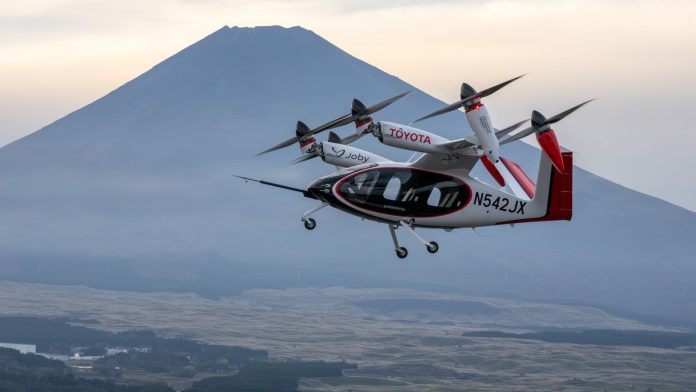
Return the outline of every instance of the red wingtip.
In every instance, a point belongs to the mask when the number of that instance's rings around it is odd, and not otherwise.
[[[539,144],[542,149],[547,155],[556,169],[557,170],[562,173],[564,172],[564,165],[558,141],[554,131],[550,128],[549,130],[537,135],[537,140]]]
[[[500,186],[505,186],[505,183],[503,178],[501,174],[493,164],[487,157],[486,155],[482,155],[481,159],[484,165],[491,175],[496,181]]]

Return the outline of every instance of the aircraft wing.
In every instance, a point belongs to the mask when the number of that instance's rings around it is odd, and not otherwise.
[[[474,134],[470,136],[465,138],[454,140],[440,145],[448,151],[452,152],[472,146],[476,146],[479,145],[478,140]]]
[[[454,152],[450,154],[425,153],[410,166],[427,170],[459,170],[470,171],[479,160],[479,156],[476,154],[461,152]]]
[[[455,151],[463,149],[468,147],[475,146],[481,146],[475,134],[464,138],[456,140],[440,145],[448,151]],[[497,129],[495,133],[496,137],[500,139],[502,137],[508,134],[516,129],[521,125],[528,120],[524,120],[501,130]]]

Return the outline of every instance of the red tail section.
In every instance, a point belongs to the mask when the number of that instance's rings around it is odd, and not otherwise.
[[[564,170],[562,172],[554,168],[551,180],[551,188],[549,198],[549,202],[546,216],[544,220],[571,220],[572,216],[573,172],[573,156],[571,151],[561,153]]]
[[[573,155],[572,151],[565,151],[560,153],[563,163],[564,170],[560,171],[551,164],[551,172],[546,212],[544,216],[536,218],[523,219],[514,221],[500,222],[505,224],[531,222],[561,220],[571,220],[572,216],[573,172]]]

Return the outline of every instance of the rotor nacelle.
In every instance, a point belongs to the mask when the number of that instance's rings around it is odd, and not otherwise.
[[[334,143],[325,141],[318,144],[317,152],[318,154],[324,162],[340,167],[350,167],[368,163],[389,161],[387,159],[375,154],[353,147],[342,144]]]
[[[297,121],[296,128],[296,135],[301,152],[304,155],[313,152],[316,147],[316,139],[310,132],[310,128],[306,124],[301,121]]]
[[[440,146],[450,140],[435,134],[416,128],[396,123],[380,121],[373,128],[372,132],[383,144],[412,151],[423,152],[431,152],[436,153],[441,152]]]

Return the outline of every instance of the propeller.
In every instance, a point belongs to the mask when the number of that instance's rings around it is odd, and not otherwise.
[[[291,161],[290,163],[295,164],[309,160],[323,155],[323,143],[318,143],[312,151],[297,158]],[[345,139],[343,139],[337,134],[331,131],[328,137],[328,142],[339,144],[349,144],[342,142],[345,140],[351,137],[350,136]]]
[[[313,135],[329,129],[337,128],[348,124],[362,117],[366,117],[383,109],[410,93],[410,91],[398,95],[371,106],[367,107],[357,99],[353,99],[351,109],[351,113],[344,115],[311,130],[302,123],[306,129],[302,128],[302,133],[300,133],[300,120],[298,123],[295,136],[284,141],[257,154],[257,156],[289,146],[299,141],[303,138],[307,138]]]
[[[492,94],[509,84],[519,79],[524,76],[524,74],[478,92],[472,87],[465,83],[462,84],[460,94],[461,99],[460,100],[445,107],[413,121],[415,123],[430,118],[467,106],[467,104]]]
[[[501,141],[500,144],[506,144],[518,140],[535,133],[539,144],[542,149],[547,155],[556,169],[562,173],[564,170],[564,165],[556,135],[550,125],[558,122],[564,118],[588,103],[595,99],[591,99],[555,115],[547,119],[543,114],[535,110],[532,113],[531,121],[532,126],[524,130]]]
[[[586,104],[594,100],[593,98],[578,105],[553,116],[548,119],[539,112],[535,110],[533,111],[531,120],[532,126],[523,130],[518,133],[508,137],[508,138],[501,140],[500,144],[506,144],[523,138],[536,132],[542,132],[548,128],[548,125],[556,123]]]
[[[501,130],[496,130],[495,135],[498,139],[499,138],[506,135],[520,127],[523,124],[529,120],[525,119]]]

